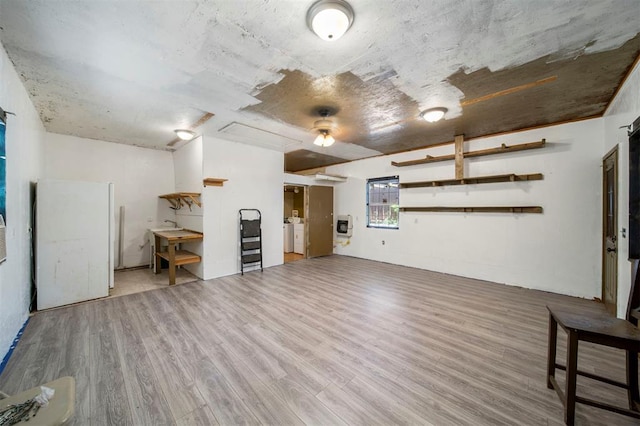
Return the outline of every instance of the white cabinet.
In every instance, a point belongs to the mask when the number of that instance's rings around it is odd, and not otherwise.
[[[293,224],[294,228],[294,250],[293,248],[294,253],[304,254],[304,246],[305,248],[304,239],[304,223]]]

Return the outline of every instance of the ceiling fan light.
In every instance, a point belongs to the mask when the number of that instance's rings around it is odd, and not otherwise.
[[[179,139],[186,141],[192,140],[195,136],[195,132],[189,130],[183,129],[176,129],[174,131]]]
[[[314,144],[321,147],[328,147],[334,144],[335,140],[329,133],[325,131],[326,132],[322,132],[314,139]]]
[[[321,0],[312,5],[307,14],[307,23],[310,29],[323,40],[330,41],[334,41],[340,38],[350,27],[353,21],[354,15],[353,10],[349,4],[343,0]]]
[[[335,140],[330,134],[327,134],[324,138],[324,147],[328,147],[334,144]]]
[[[437,108],[432,108],[424,111],[421,113],[421,117],[425,120],[429,122],[436,122],[443,118],[446,113],[449,109],[442,107],[435,107]]]

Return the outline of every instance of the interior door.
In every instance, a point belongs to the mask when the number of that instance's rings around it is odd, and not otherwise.
[[[616,147],[603,159],[603,268],[602,299],[608,311],[615,315],[617,306],[617,164],[618,152]]]
[[[323,186],[310,186],[308,189],[308,212],[306,220],[308,229],[308,245],[307,256],[309,258],[329,255],[333,254],[333,187]]]
[[[36,189],[36,242],[37,256],[36,266],[37,308],[40,310],[108,296],[112,264],[110,237],[110,195],[111,187],[109,183],[80,182],[57,180],[39,180]]]

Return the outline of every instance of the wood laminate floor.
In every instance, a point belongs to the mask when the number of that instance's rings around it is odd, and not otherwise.
[[[0,388],[12,394],[68,374],[75,377],[77,386],[75,425],[213,425],[217,424],[326,425],[362,424],[505,425],[562,425],[562,405],[553,391],[546,388],[545,379],[548,317],[545,303],[580,305],[584,300],[415,269],[341,256],[333,256],[299,261],[250,273],[123,296],[35,314],[0,379]],[[579,366],[585,370],[624,379],[624,357],[622,352],[581,343]],[[576,425],[629,425],[638,423],[631,419],[578,404]],[[625,405],[625,392],[579,377],[578,392]],[[559,360],[564,359],[564,333],[559,331]]]
[[[167,269],[163,269],[160,274],[155,274],[152,269],[146,267],[133,269],[117,271],[114,274],[114,288],[109,290],[109,297],[115,297],[169,287],[169,275]],[[199,279],[184,268],[176,268],[176,279],[175,286],[189,282],[197,281]]]
[[[304,255],[296,253],[290,252],[292,253],[286,253],[285,251],[284,256],[284,263],[287,263],[304,259],[305,258]]]

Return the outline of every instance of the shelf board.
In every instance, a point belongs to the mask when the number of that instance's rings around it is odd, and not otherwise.
[[[483,207],[451,207],[433,206],[431,207],[400,207],[400,212],[452,212],[475,213],[477,212],[482,213],[543,213],[543,208],[540,206],[505,206]]]
[[[190,207],[193,203],[201,207],[201,203],[199,199],[201,194],[200,193],[182,192],[177,193],[163,194],[158,197],[169,201],[175,209],[181,208],[184,203]]]
[[[224,182],[228,181],[228,179],[216,178],[207,178],[203,179],[203,184],[205,187],[208,186],[223,186]]]
[[[503,144],[499,147],[475,151],[463,152],[463,158],[469,158],[492,155],[527,150],[543,148],[547,140],[543,139],[540,141],[509,146]],[[436,157],[428,155],[422,159],[412,160],[401,162],[391,162],[392,166],[401,167],[438,162],[444,161],[455,160],[455,154],[450,154],[448,155],[438,156]]]
[[[198,255],[189,251],[183,250],[175,250],[175,264],[176,266],[195,263],[199,263],[201,261],[201,257]],[[166,260],[170,262],[170,257],[168,252],[157,252],[156,256]]]
[[[508,174],[487,176],[471,177],[459,179],[451,179],[427,181],[411,182],[400,183],[399,187],[404,189],[407,188],[432,187],[461,185],[482,184],[489,183],[512,182],[542,180],[544,175],[540,173],[536,173],[534,174],[524,174],[520,175],[516,174]]]

